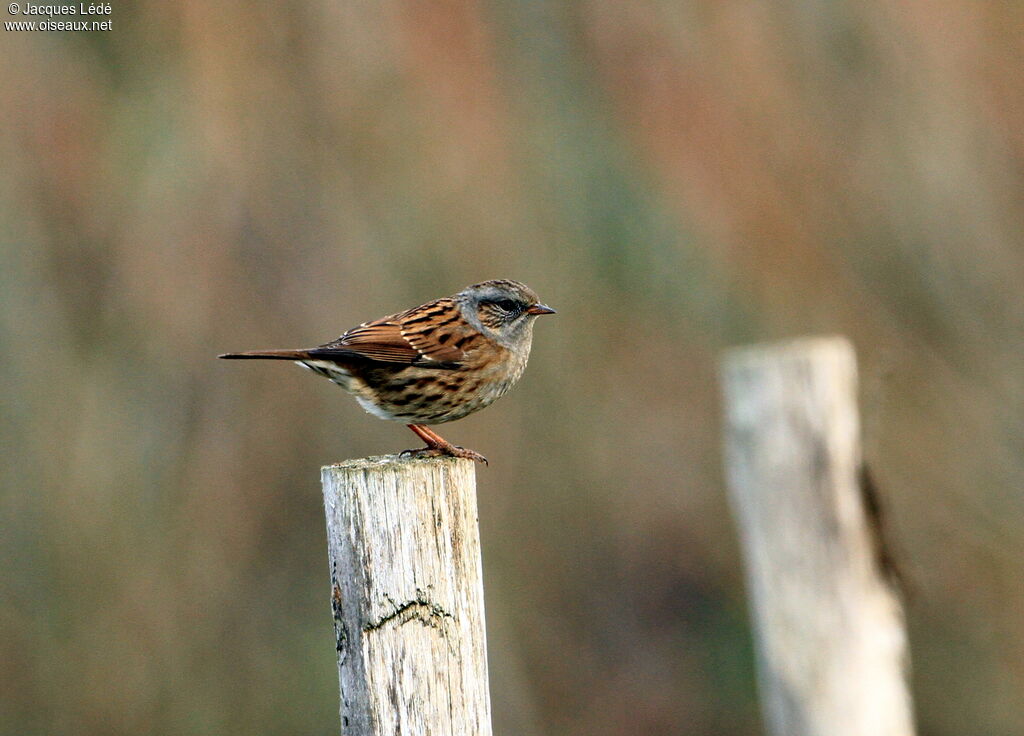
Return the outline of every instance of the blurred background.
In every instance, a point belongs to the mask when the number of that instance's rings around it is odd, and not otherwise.
[[[319,466],[416,446],[409,430],[367,416],[338,388],[290,365],[217,362],[220,351],[314,346],[356,324],[495,277],[523,279],[560,313],[538,324],[530,370],[511,397],[443,432],[491,458],[478,475],[495,733],[520,735],[759,734],[760,728],[742,570],[723,483],[718,360],[725,346],[809,334],[846,333],[858,346],[865,444],[911,593],[908,614],[919,732],[932,736],[1024,734],[1024,82],[1024,6],[1011,0],[737,2],[638,0],[256,2],[145,1],[113,4],[111,32],[7,32],[0,39],[0,710],[2,734],[294,734],[338,732],[338,695]]]

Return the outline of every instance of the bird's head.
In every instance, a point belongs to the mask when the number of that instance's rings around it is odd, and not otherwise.
[[[554,314],[555,310],[539,302],[537,295],[527,285],[511,280],[492,280],[469,286],[454,297],[462,306],[466,318],[475,323],[486,334],[508,348],[530,347],[534,318],[544,314]]]

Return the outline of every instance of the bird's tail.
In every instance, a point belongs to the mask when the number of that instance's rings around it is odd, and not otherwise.
[[[262,359],[295,360],[303,360],[309,358],[309,351],[301,350],[267,350],[265,351],[252,351],[237,353],[230,353],[217,356],[223,359]]]

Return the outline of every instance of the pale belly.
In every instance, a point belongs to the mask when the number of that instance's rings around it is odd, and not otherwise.
[[[379,418],[411,424],[439,424],[457,420],[488,406],[508,392],[517,383],[525,368],[525,360],[518,365],[501,365],[469,371],[451,371],[412,367],[397,371],[384,370],[365,374],[370,381],[350,373],[333,363],[308,361],[296,363],[329,379],[348,391],[365,411]]]

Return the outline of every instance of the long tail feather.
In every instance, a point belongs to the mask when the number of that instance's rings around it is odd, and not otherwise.
[[[232,353],[219,355],[218,357],[224,359],[262,359],[295,360],[303,360],[309,358],[309,352],[304,350],[269,350],[267,351],[251,351],[239,353]]]

